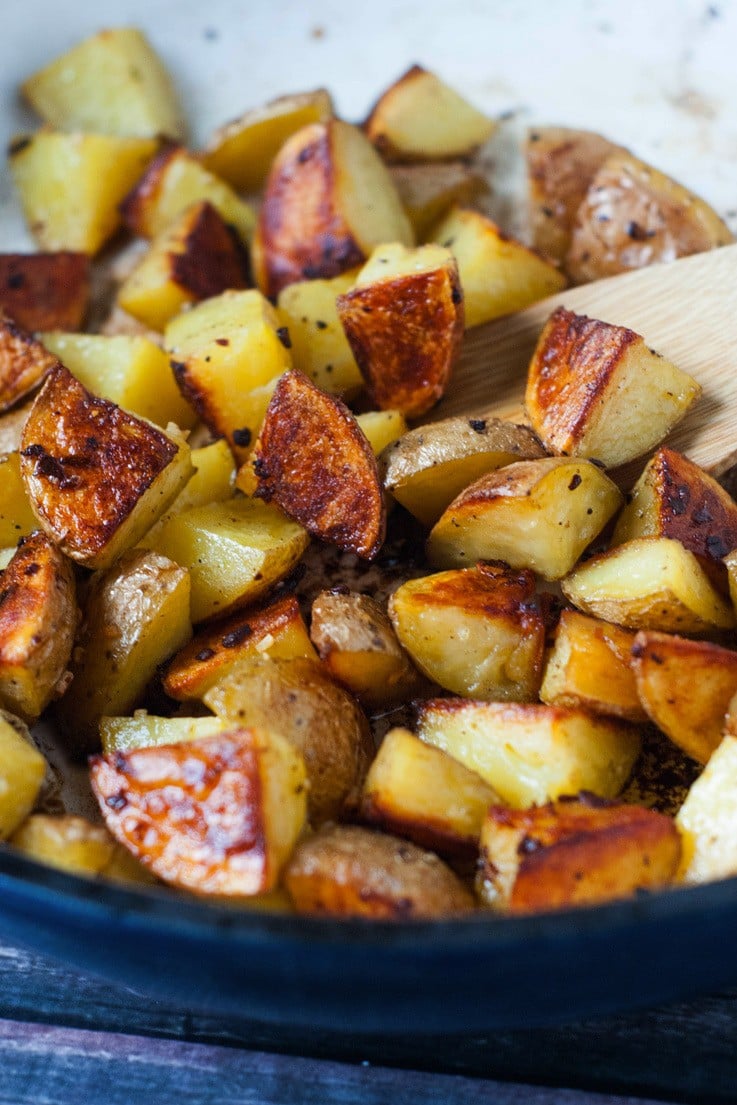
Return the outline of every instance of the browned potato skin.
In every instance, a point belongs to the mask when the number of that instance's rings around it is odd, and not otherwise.
[[[322,391],[300,372],[288,370],[279,380],[268,408],[254,453],[253,467],[258,484],[255,494],[266,501],[273,501],[315,536],[368,560],[376,556],[384,540],[386,512],[376,459],[371,447],[352,414],[341,400]]]
[[[45,346],[12,319],[0,314],[0,412],[6,411],[39,385],[52,368],[60,365],[58,358],[47,350]]]
[[[406,274],[356,288],[338,297],[336,302],[340,319],[372,399],[378,409],[398,409],[409,418],[419,417],[437,403],[444,393],[459,352],[464,330],[463,297],[456,263],[451,261],[431,271]]]
[[[29,254],[8,253],[0,255],[0,307],[20,326],[30,331],[45,331],[58,329],[75,331],[81,329],[87,312],[90,295],[90,260],[87,254],[69,251]]]
[[[390,921],[439,918],[467,914],[474,909],[474,898],[452,871],[434,854],[398,838],[355,826],[331,826],[302,841],[296,848],[285,872],[285,884],[298,913],[339,917],[359,917]]]
[[[681,853],[680,838],[674,822],[664,815],[642,807],[611,804],[584,793],[576,799],[566,799],[525,810],[491,807],[482,832],[482,866],[479,878],[482,885],[487,879],[494,885],[501,855],[514,873],[509,889],[496,885],[502,894],[498,903],[514,914],[531,913],[628,897],[644,889],[656,889],[669,884],[675,877]]]
[[[737,652],[705,641],[697,641],[654,631],[639,631],[632,649],[632,665],[640,698],[649,718],[695,761],[705,764],[720,743],[724,732],[725,720],[731,699],[737,691]]]
[[[248,286],[248,263],[246,254],[235,231],[228,227],[219,213],[209,202],[203,201],[192,206],[184,215],[178,237],[182,249],[172,249],[167,256],[170,278],[197,301],[213,297],[228,289],[241,289]]]
[[[29,722],[35,721],[52,697],[69,663],[78,619],[75,582],[71,564],[44,534],[37,532],[22,540],[8,567],[0,576],[0,705]]]

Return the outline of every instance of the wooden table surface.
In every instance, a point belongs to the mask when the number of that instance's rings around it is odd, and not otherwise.
[[[737,1100],[737,991],[714,995],[700,1001],[561,1027],[436,1039],[411,1035],[401,1040],[373,1036],[342,1038],[193,1013],[80,974],[19,948],[0,945],[0,1105],[67,1105],[74,1100],[90,1105],[175,1105],[185,1100],[196,1105],[341,1105],[494,1103],[500,1105],[644,1105],[649,1101],[731,1105]]]

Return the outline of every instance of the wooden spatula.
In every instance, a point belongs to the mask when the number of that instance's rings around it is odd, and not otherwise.
[[[611,323],[626,326],[641,334],[649,345],[699,381],[704,393],[669,437],[667,442],[716,476],[737,464],[737,243],[710,252],[624,274],[556,294],[520,312],[466,332],[463,351],[446,396],[432,413],[432,420],[452,415],[501,417],[524,421],[523,403],[527,368],[540,331],[551,312],[559,306]]]

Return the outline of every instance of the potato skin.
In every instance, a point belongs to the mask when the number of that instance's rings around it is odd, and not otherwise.
[[[0,306],[20,326],[32,332],[59,329],[74,331],[81,328],[87,311],[90,294],[90,265],[88,256],[82,252],[60,251],[47,253],[27,254],[0,254]]]
[[[46,349],[44,345],[13,320],[0,314],[0,412],[6,411],[40,384],[52,369],[60,364],[58,358]]]

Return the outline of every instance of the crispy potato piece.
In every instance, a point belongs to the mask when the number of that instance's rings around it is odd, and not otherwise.
[[[527,132],[525,147],[528,181],[529,217],[534,247],[561,265],[564,261],[570,245],[572,231],[578,209],[586,196],[591,180],[609,155],[623,150],[596,132],[555,126],[534,127]]]
[[[263,187],[272,163],[282,146],[291,135],[309,124],[325,122],[335,114],[331,97],[327,89],[319,88],[313,91],[281,96],[248,111],[217,129],[211,137],[201,157],[206,168],[228,183],[239,192],[257,192]]]
[[[528,703],[492,703],[449,698],[424,701],[418,708],[418,737],[453,756],[471,770],[477,772],[511,807],[522,808],[586,790],[605,798],[613,798],[621,791],[631,772],[640,752],[641,742],[638,730],[624,721],[590,714],[583,710]]]
[[[93,578],[83,605],[83,623],[74,652],[71,684],[57,706],[57,716],[73,752],[79,754],[97,748],[99,720],[102,716],[126,714],[135,706],[158,669],[191,635],[190,610],[190,584],[188,572],[162,556],[147,550],[131,550],[122,556],[115,566]]]
[[[133,715],[124,717],[104,716],[100,719],[99,730],[103,753],[109,755],[119,751],[126,752],[145,747],[174,744],[208,737],[230,731],[233,726],[213,716],[183,717],[161,717],[149,714],[144,710],[136,710]]]
[[[594,713],[618,717],[634,722],[645,722],[648,716],[640,700],[630,660],[630,653],[636,634],[619,626],[566,609],[561,614],[556,631],[553,647],[548,656],[540,693],[541,700],[550,705],[588,710]]]
[[[521,243],[505,235],[493,221],[479,212],[466,208],[454,207],[433,231],[431,240],[449,248],[456,259],[464,298],[465,326],[469,328],[521,309],[562,289],[567,282],[555,266]]]
[[[731,700],[737,689],[737,652],[703,641],[695,641],[664,633],[642,631],[637,634],[632,651],[632,665],[641,702],[651,720],[691,757],[705,765],[722,739],[726,714]]]
[[[542,457],[545,453],[536,437],[527,427],[495,419],[468,419],[457,417],[442,420],[412,429],[397,440],[381,457],[384,486],[396,500],[428,527],[432,526],[451,502],[463,489],[488,472],[520,460]]]
[[[386,159],[404,161],[443,159],[468,156],[489,139],[496,128],[496,122],[478,110],[433,73],[418,65],[413,65],[384,92],[372,109],[365,125],[366,134]]]
[[[261,656],[242,660],[221,678],[203,696],[207,706],[219,717],[237,724],[273,730],[288,740],[304,759],[309,787],[307,798],[308,818],[313,825],[337,818],[347,805],[355,804],[373,749],[369,727],[365,717],[353,698],[333,681],[317,661],[303,658],[272,658]]]
[[[353,289],[338,296],[336,302],[339,317],[372,400],[381,409],[399,408],[408,418],[419,417],[437,403],[444,393],[460,349],[464,325],[463,300],[456,263],[449,251],[435,245],[422,246],[411,250],[395,243],[378,247],[359,274]]]
[[[69,664],[78,618],[75,583],[71,564],[44,534],[36,532],[23,540],[9,564],[0,577],[0,705],[30,723],[36,720],[51,699]]]
[[[49,373],[24,426],[21,453],[21,473],[31,504],[44,529],[69,557],[90,568],[108,568],[125,549],[133,545],[171,503],[192,473],[188,446],[175,425],[170,425],[166,432],[91,394],[60,364]]]
[[[486,474],[465,489],[447,508],[430,533],[426,549],[431,563],[439,567],[458,567],[483,559],[500,559],[517,568],[530,568],[547,579],[560,579],[571,570],[585,549],[621,506],[622,496],[614,483],[594,463],[559,457],[547,457],[511,464]]]
[[[10,318],[0,315],[0,411],[6,411],[39,386],[48,373],[59,364],[58,358],[39,341]]]
[[[31,812],[41,792],[46,774],[47,764],[43,755],[17,729],[8,718],[0,715],[0,840],[5,840],[12,834]]]
[[[236,235],[225,223],[214,207],[208,201],[201,201],[186,209],[154,240],[150,248],[119,289],[118,302],[121,308],[152,330],[163,331],[169,321],[189,304],[214,297],[227,290],[245,288],[247,284],[247,261]]]
[[[66,251],[32,254],[10,253],[0,254],[0,307],[20,326],[30,331],[55,329],[75,330],[81,327],[87,313],[90,296],[90,273],[89,258],[85,253]]]
[[[683,849],[680,877],[686,884],[698,884],[737,875],[737,735],[728,732],[713,753],[702,773],[693,783],[676,817],[676,824],[681,834]]]
[[[291,282],[319,277],[330,278],[362,263],[376,245],[396,241],[412,246],[413,233],[387,169],[361,130],[334,118],[324,123],[307,125],[289,138],[276,157],[267,182],[256,235],[253,262],[257,284],[266,295],[275,296]]]
[[[572,230],[571,244],[566,259],[566,268],[575,282],[583,283],[657,262],[672,260],[732,242],[733,236],[723,221],[707,203],[670,178],[625,151],[611,153],[600,167],[590,182],[585,198],[578,208]]]
[[[20,473],[20,458],[18,452],[13,452],[0,459],[0,547],[14,547],[20,538],[26,536],[38,527],[38,522],[32,510]]]
[[[499,562],[462,570],[443,572],[403,583],[389,600],[389,614],[397,636],[421,672],[446,689],[465,696],[491,700],[525,701],[536,697],[541,681],[546,626],[542,603],[536,598],[534,575],[528,571],[514,571]]]
[[[37,813],[28,817],[10,838],[9,844],[33,860],[76,875],[91,877],[99,875],[113,859],[116,843],[106,828],[94,824],[82,817],[68,814],[59,816]]]
[[[489,183],[484,175],[464,161],[391,165],[390,174],[404,208],[409,218],[418,242],[425,240],[434,225],[454,205],[472,205],[473,201],[489,190]]]
[[[439,853],[462,858],[472,858],[477,854],[481,829],[487,808],[500,800],[493,789],[479,776],[439,749],[420,740],[408,730],[395,727],[386,734],[365,780],[359,813],[363,820]]]
[[[208,201],[218,212],[226,224],[235,230],[244,244],[250,242],[255,224],[255,215],[251,207],[237,196],[231,187],[207,170],[197,158],[181,147],[167,145],[153,160],[128,193],[122,199],[120,209],[125,225],[137,235],[152,239],[163,233],[172,222],[194,203]]]
[[[143,32],[133,26],[103,30],[79,43],[27,79],[20,88],[25,98],[46,121],[61,129],[125,136],[166,136],[182,139],[185,129],[181,109],[169,74]]]
[[[537,912],[631,897],[644,890],[655,890],[671,884],[677,872],[681,853],[679,832],[671,818],[643,807],[605,803],[587,794],[526,810],[512,810],[501,807],[489,808],[481,834],[482,863],[477,880],[481,895],[488,906],[515,914]]]
[[[409,431],[403,412],[393,409],[376,411],[368,411],[356,415],[356,420],[360,428],[368,440],[374,454],[378,458],[385,449]]]
[[[200,700],[215,683],[222,681],[242,659],[254,657],[318,659],[296,599],[289,595],[258,607],[248,608],[203,629],[173,657],[162,680],[164,689],[169,696],[179,701]]]
[[[329,279],[299,280],[282,289],[277,300],[278,313],[288,330],[293,365],[324,390],[348,398],[358,393],[363,387],[363,379],[339,317],[336,299],[354,286],[359,270],[354,268]]]
[[[595,458],[609,468],[623,464],[654,448],[684,416],[701,392],[700,385],[666,359],[647,347],[642,337],[627,328],[611,325],[558,307],[542,330],[529,367],[525,404],[532,427],[551,451]]]
[[[95,254],[119,228],[122,220],[118,205],[156,152],[157,141],[146,138],[124,138],[100,134],[64,133],[43,129],[32,136],[23,136],[12,142],[9,154],[10,171],[31,233],[41,248],[48,251],[67,250]]]
[[[456,875],[433,853],[424,851],[410,842],[357,826],[327,826],[299,843],[285,871],[284,881],[298,913],[345,917],[363,917],[388,921],[449,917],[467,914],[474,909],[473,897]]]
[[[297,564],[309,542],[306,530],[283,514],[277,507],[252,499],[237,498],[177,512],[163,525],[155,540],[154,549],[190,571],[191,585],[191,615],[194,623],[223,616],[259,600]]]
[[[153,747],[91,758],[92,786],[106,822],[115,837],[163,881],[202,894],[253,895],[271,891],[277,884],[280,872],[304,826],[306,804],[304,763],[289,743],[278,736],[241,728],[227,733],[173,745]]]
[[[734,626],[734,612],[715,590],[694,554],[674,539],[650,537],[634,540],[594,557],[580,566],[561,582],[562,591],[572,604],[584,612],[631,629],[647,629],[701,636]]]
[[[377,708],[410,698],[420,690],[421,678],[398,640],[387,614],[371,596],[355,593],[342,594],[335,591],[322,591],[312,603],[310,635],[324,665],[334,679],[347,689],[369,708]]]
[[[273,501],[314,535],[367,560],[375,557],[383,543],[385,532],[385,509],[375,456],[352,414],[340,400],[320,390],[301,373],[290,371],[280,377],[268,408],[254,453],[253,466],[258,485],[255,494],[266,501]]]

